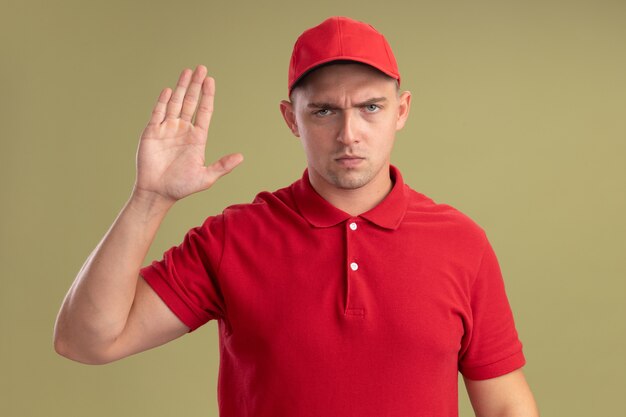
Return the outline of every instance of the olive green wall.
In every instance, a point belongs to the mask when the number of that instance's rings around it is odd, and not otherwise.
[[[393,160],[413,188],[468,214],[485,228],[500,260],[528,363],[525,371],[544,416],[612,416],[624,411],[626,332],[626,219],[626,1],[330,1],[301,2],[129,1],[2,1],[0,8],[0,81],[3,93],[0,102],[1,272],[0,416],[216,416],[217,330],[215,322],[170,344],[109,365],[88,367],[57,356],[52,347],[52,329],[61,301],[84,260],[104,234],[129,195],[134,179],[136,143],[161,88],[174,85],[181,68],[206,63],[217,84],[216,110],[209,136],[208,159],[239,150],[246,156],[246,162],[209,191],[189,197],[171,210],[148,256],[152,260],[181,239],[185,231],[229,204],[250,201],[258,190],[281,188],[300,176],[305,163],[299,143],[284,126],[277,103],[285,97],[287,68],[291,48],[298,33],[332,15],[346,15],[371,23],[387,36],[398,58],[405,88],[413,92],[412,112],[408,125],[399,135]],[[461,416],[473,415],[461,386]]]

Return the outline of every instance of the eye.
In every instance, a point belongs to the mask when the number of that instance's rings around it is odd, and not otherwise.
[[[366,111],[366,112],[373,113],[374,113],[380,110],[381,108],[379,105],[375,104],[369,104],[364,107]]]
[[[313,113],[317,116],[323,117],[329,115],[330,115],[331,111],[328,109],[321,109],[316,111]]]

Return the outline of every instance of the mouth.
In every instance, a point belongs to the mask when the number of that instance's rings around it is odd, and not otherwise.
[[[363,157],[352,155],[342,155],[334,159],[339,164],[346,167],[354,167],[358,165],[363,161],[366,159]]]

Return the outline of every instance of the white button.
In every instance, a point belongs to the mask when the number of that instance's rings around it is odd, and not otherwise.
[[[358,268],[358,264],[356,262],[352,262],[350,265],[350,268],[354,271],[356,271]]]
[[[352,231],[353,229],[353,231],[357,229],[357,224],[353,222],[349,224],[349,226]]]

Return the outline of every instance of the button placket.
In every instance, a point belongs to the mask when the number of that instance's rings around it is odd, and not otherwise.
[[[355,219],[349,219],[346,223],[346,242],[347,248],[346,252],[347,260],[346,258],[347,294],[345,315],[352,316],[363,317],[365,313],[360,299],[359,292],[360,283],[357,281],[360,279],[359,272],[360,267],[358,254],[354,252],[355,242],[360,236],[356,234],[359,228]]]

